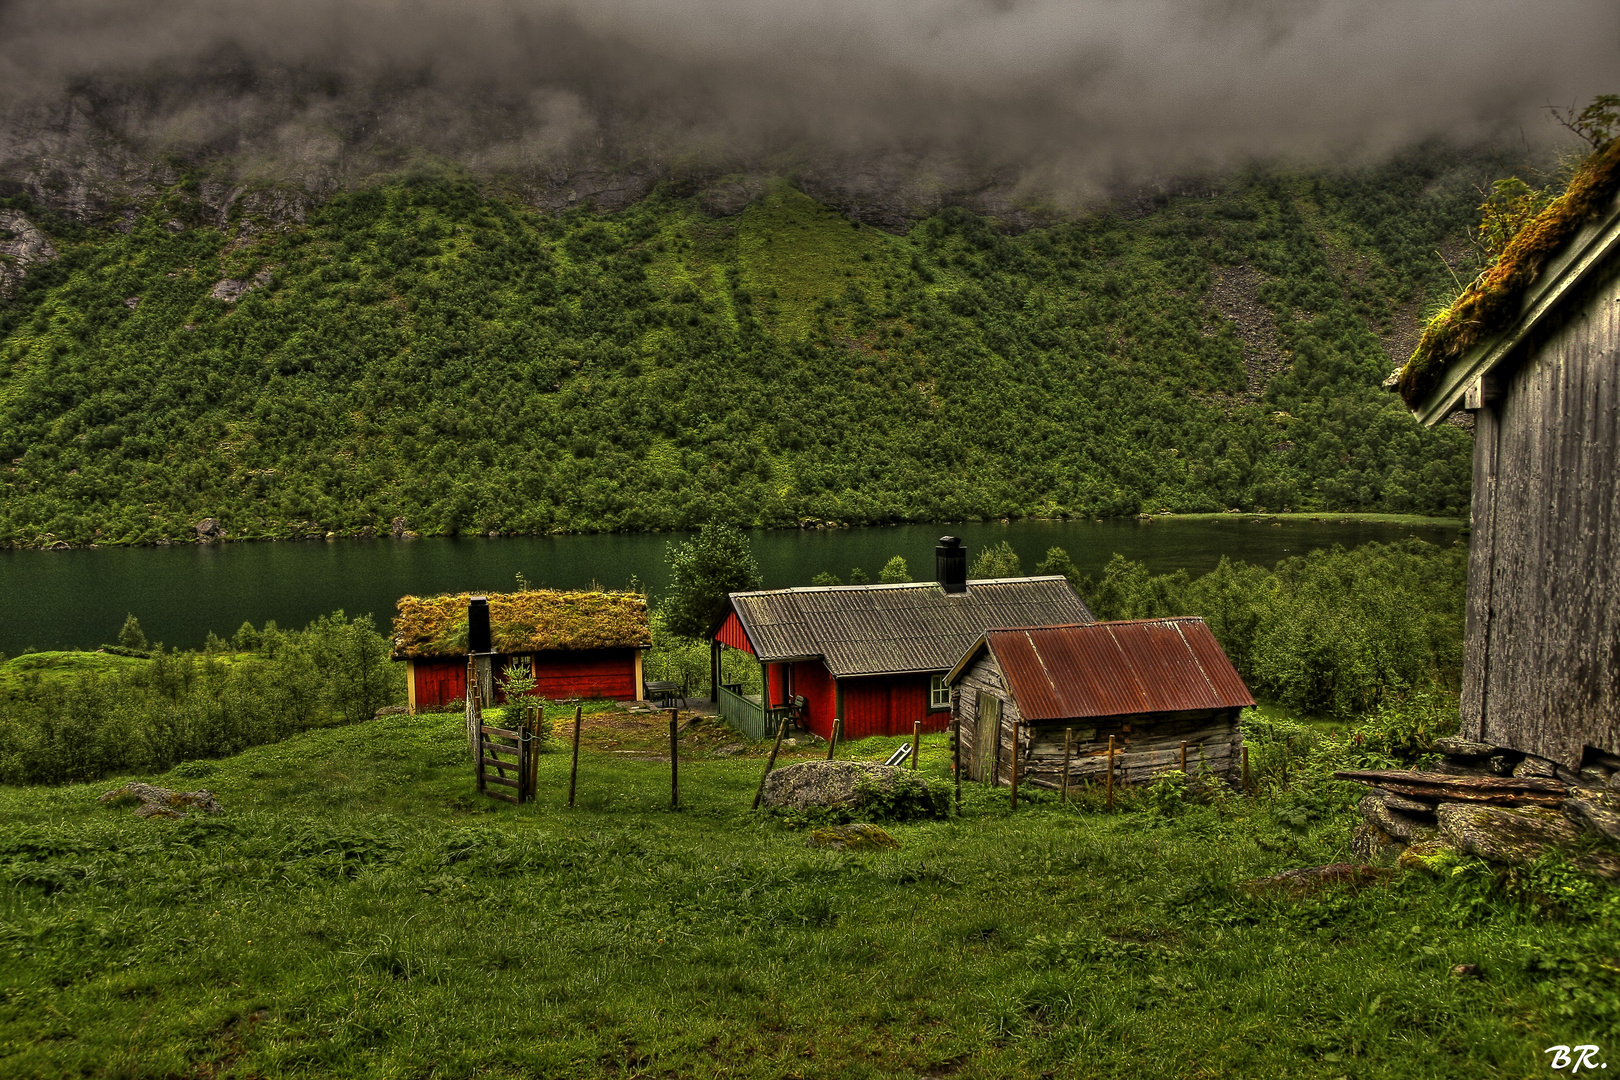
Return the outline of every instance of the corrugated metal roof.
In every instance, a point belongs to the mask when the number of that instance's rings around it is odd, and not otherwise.
[[[730,594],[732,605],[760,659],[774,662],[820,656],[834,676],[946,671],[992,626],[1091,623],[1093,616],[1061,575],[969,581],[966,593],[947,594],[934,582],[887,585],[818,587]]]
[[[984,637],[1025,719],[1034,721],[1252,706],[1256,703],[1212,634],[1201,618],[1174,618],[988,630]]]

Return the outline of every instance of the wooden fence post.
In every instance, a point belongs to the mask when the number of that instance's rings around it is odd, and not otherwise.
[[[575,803],[577,769],[579,753],[582,706],[576,706],[573,729],[572,756],[569,778],[568,799],[568,807],[572,808]]]
[[[1250,777],[1249,748],[1245,743],[1242,750],[1243,788],[1245,795],[1251,794]]]
[[[1111,735],[1109,739],[1106,784],[1106,799],[1108,812],[1112,812],[1114,808],[1114,769],[1115,747],[1115,737]]]
[[[679,806],[678,789],[678,710],[673,708],[670,711],[669,723],[671,766],[671,810],[678,810]]]
[[[826,760],[830,761],[834,759],[834,754],[838,743],[842,736],[843,726],[843,722],[842,718],[835,718],[833,722]]]
[[[957,716],[952,719],[953,729],[952,749],[953,757],[953,771],[955,787],[955,803],[958,816],[961,810],[962,773],[961,764],[961,718]]]
[[[1184,775],[1187,773],[1187,753],[1188,743],[1182,740],[1180,747],[1180,768]]]
[[[1019,730],[1019,724],[1015,722],[1012,728],[1011,792],[1010,797],[1010,808],[1016,811],[1018,804],[1018,791],[1020,779]]]
[[[760,805],[767,779],[773,768],[788,722],[788,717],[784,715],[781,722],[769,757],[752,805],[751,809],[757,811]]]
[[[911,755],[911,769],[915,772],[918,768],[920,753],[921,721],[914,721],[913,726],[912,752]]]
[[[1073,728],[1067,728],[1065,732],[1065,744],[1061,802],[1065,805],[1069,804],[1070,774],[1072,760]]]

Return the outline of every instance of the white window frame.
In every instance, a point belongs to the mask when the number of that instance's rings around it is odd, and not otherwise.
[[[942,673],[931,676],[930,689],[930,700],[929,707],[930,711],[947,709],[951,708],[950,689],[945,683],[945,677]]]

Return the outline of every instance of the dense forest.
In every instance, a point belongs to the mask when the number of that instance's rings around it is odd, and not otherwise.
[[[143,543],[196,538],[198,522],[212,517],[229,539],[384,533],[521,533],[682,528],[713,519],[764,526],[1231,510],[1460,513],[1468,502],[1470,433],[1457,425],[1422,431],[1380,385],[1430,306],[1472,274],[1466,239],[1484,184],[1505,170],[1493,157],[1430,147],[1373,167],[1300,173],[1258,168],[1018,232],[960,210],[943,210],[897,235],[853,221],[781,180],[736,215],[707,214],[700,193],[673,182],[618,213],[534,211],[449,172],[409,176],[313,205],[305,220],[210,219],[188,178],[142,209],[126,232],[70,224],[17,197],[3,202],[43,230],[59,253],[0,302],[0,545]]]

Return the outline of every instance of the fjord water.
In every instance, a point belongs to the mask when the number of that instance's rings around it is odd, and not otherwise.
[[[666,585],[665,549],[688,534],[663,533],[483,539],[348,540],[47,551],[0,551],[0,652],[93,647],[113,640],[128,613],[137,614],[148,636],[172,646],[199,647],[209,630],[226,637],[245,621],[296,626],[335,610],[371,615],[385,629],[400,595],[460,591],[509,591],[520,573],[535,586],[624,588],[637,581],[656,596]],[[832,572],[847,581],[852,568],[861,567],[873,580],[892,555],[903,555],[917,580],[933,577],[935,542],[944,533],[962,537],[971,554],[1002,540],[1010,542],[1030,573],[1052,545],[1065,548],[1082,571],[1096,576],[1116,551],[1160,573],[1183,569],[1195,575],[1213,569],[1222,556],[1266,566],[1315,548],[1417,537],[1435,544],[1456,543],[1461,527],[1393,522],[1171,518],[1144,520],[989,523],[753,532],[750,537],[767,587],[807,586],[818,572]]]

